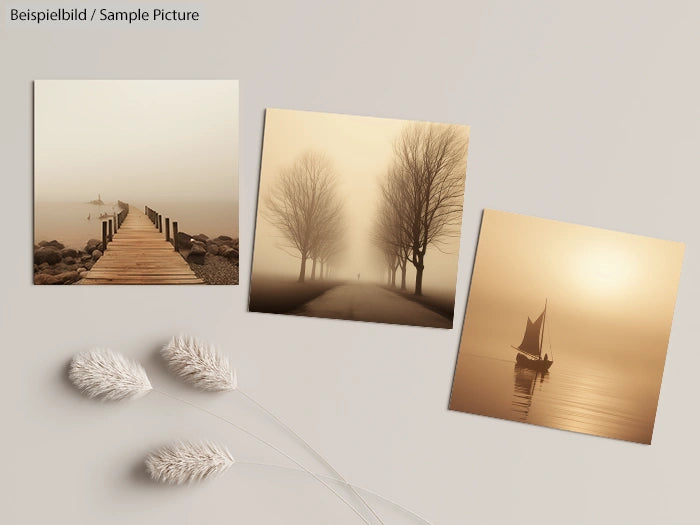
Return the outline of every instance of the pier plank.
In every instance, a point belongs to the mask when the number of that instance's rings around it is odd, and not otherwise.
[[[197,277],[186,262],[145,214],[134,207],[130,207],[129,212],[101,258],[93,266],[83,277],[79,284],[96,285],[125,284],[204,284],[202,280]]]

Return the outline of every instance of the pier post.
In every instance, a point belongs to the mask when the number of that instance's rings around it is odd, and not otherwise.
[[[160,213],[158,216],[158,221],[159,233],[162,233],[163,231],[162,215]]]
[[[106,221],[102,221],[102,248],[103,254],[106,249],[107,245],[107,225]]]
[[[144,211],[144,212],[148,217],[148,206],[145,206]]]
[[[113,215],[114,223],[114,231],[115,235],[118,230],[119,226],[118,216],[115,212]]]
[[[109,241],[110,242],[112,241],[113,237],[113,224],[112,219],[109,219],[108,222]]]
[[[166,217],[165,222],[165,237],[166,241],[170,242],[170,218]]]
[[[173,240],[174,250],[178,252],[178,223],[177,221],[173,221]]]

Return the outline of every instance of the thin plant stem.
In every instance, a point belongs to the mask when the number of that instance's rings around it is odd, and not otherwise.
[[[201,411],[226,423],[258,442],[270,448],[292,462],[319,482],[334,494],[368,525],[372,525],[354,506],[330,485],[320,477],[291,456],[271,443],[258,436],[252,432],[228,419],[213,412],[208,409],[176,396],[154,388],[153,391],[171,399],[181,402],[191,407]]]
[[[364,492],[384,501],[419,520],[427,525],[432,525],[429,521],[415,512],[392,500],[368,489],[357,485],[351,484],[345,480],[323,475],[318,476],[324,479],[341,484],[343,484],[354,490]],[[274,469],[279,469],[299,473],[306,473],[296,468],[268,463],[237,460],[236,464],[256,466]]]
[[[360,494],[359,495],[353,486],[346,482],[345,478],[318,452],[303,438],[277,416],[251,396],[239,388],[237,390],[242,396],[272,419],[291,435],[297,439],[303,446],[323,463],[333,474],[337,478],[336,481],[341,481],[345,483],[352,492],[364,505],[379,522],[384,525],[382,520]]]

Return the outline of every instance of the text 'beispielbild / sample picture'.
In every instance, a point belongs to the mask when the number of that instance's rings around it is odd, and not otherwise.
[[[238,82],[234,80],[40,80],[34,82],[34,284],[238,284]]]
[[[249,311],[445,328],[452,328],[469,134],[469,126],[274,109],[268,109],[266,113]]]
[[[684,251],[681,243],[491,210],[484,211],[449,409],[601,436],[649,444],[652,436]]]

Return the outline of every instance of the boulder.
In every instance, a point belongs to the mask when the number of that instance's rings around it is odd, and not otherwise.
[[[203,243],[206,243],[209,239],[210,238],[206,235],[201,233],[192,237],[194,239]]]
[[[73,257],[66,257],[63,259],[63,263],[66,265],[72,265],[76,264],[76,259]]]
[[[34,284],[44,285],[65,284],[70,284],[79,280],[80,276],[77,271],[69,271],[53,275],[43,273],[39,273],[34,276]]]
[[[90,260],[85,262],[84,261],[83,266],[88,270],[89,270],[93,267],[94,263],[94,261]]]
[[[100,240],[96,239],[92,239],[88,240],[84,249],[86,253],[90,254],[95,250],[102,250],[102,244]]]
[[[61,250],[60,249],[60,254],[63,259],[70,258],[76,258],[78,255],[78,251],[74,249],[70,248],[65,248]]]
[[[206,247],[206,251],[211,254],[214,255],[218,255],[219,253],[219,247],[214,243],[208,243]]]
[[[199,242],[193,242],[191,248],[190,255],[203,255],[207,253],[207,249],[205,245],[203,243]]]
[[[201,265],[205,264],[205,259],[207,251],[205,246],[202,242],[194,241],[191,246],[190,250],[186,250],[183,255],[188,262],[196,264]]]
[[[80,257],[80,259],[83,263],[84,262],[92,260],[92,258],[91,254],[85,254]]]
[[[92,259],[93,261],[97,261],[103,254],[101,251],[96,249],[92,253]]]
[[[182,232],[178,232],[177,237],[178,245],[178,249],[183,250],[189,250],[192,245],[192,238],[189,234]]]
[[[228,236],[223,235],[219,235],[215,240],[220,242],[233,241],[233,238]]]
[[[220,249],[219,255],[224,257],[230,260],[238,259],[239,253],[237,249],[227,246],[225,246]]]
[[[39,244],[40,247],[52,247],[58,249],[56,250],[61,250],[65,248],[65,246],[61,243],[56,240],[51,240],[53,241],[41,241]]]
[[[40,248],[34,252],[34,262],[40,265],[45,263],[51,265],[56,264],[62,260],[59,249],[52,246],[39,247]]]

